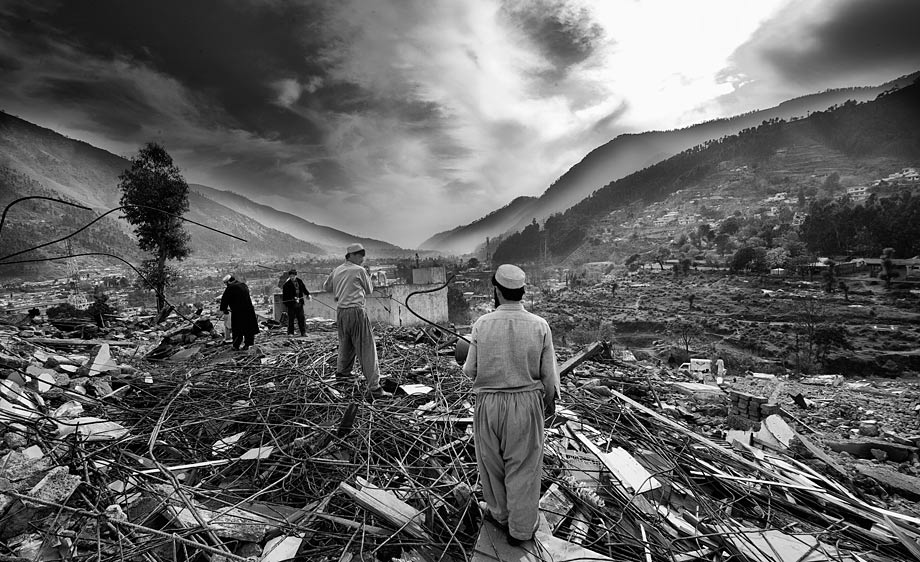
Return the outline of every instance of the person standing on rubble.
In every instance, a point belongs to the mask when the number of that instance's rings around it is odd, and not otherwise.
[[[226,314],[229,310],[231,314],[232,350],[247,350],[253,345],[255,336],[259,331],[258,322],[248,287],[245,283],[239,281],[231,274],[226,274],[223,279],[225,289],[220,302],[220,311]]]
[[[370,400],[384,398],[391,395],[380,386],[378,360],[371,323],[365,311],[366,298],[372,291],[372,285],[369,274],[362,265],[367,253],[361,244],[354,243],[346,248],[345,262],[334,269],[324,282],[324,291],[332,292],[337,305],[336,320],[338,339],[338,352],[336,370],[336,379],[341,380],[349,380],[356,357],[360,360],[362,371],[368,386],[367,395]]]
[[[504,264],[497,268],[491,280],[496,310],[479,318],[473,325],[469,353],[463,372],[472,378],[476,402],[473,422],[475,449],[481,485],[487,509],[485,517],[507,532],[509,545],[518,546],[533,538],[538,522],[538,508],[543,459],[544,417],[553,414],[559,390],[559,381],[551,330],[546,320],[523,309],[525,272],[514,265]]]
[[[288,273],[288,278],[282,287],[282,302],[286,305],[288,325],[287,331],[288,335],[294,335],[294,321],[296,317],[301,337],[305,335],[304,299],[311,300],[311,296],[302,280],[298,278],[296,269],[290,269]]]

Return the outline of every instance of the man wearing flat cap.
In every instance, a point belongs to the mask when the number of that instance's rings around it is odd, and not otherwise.
[[[282,286],[282,301],[287,310],[287,314],[288,326],[287,331],[288,335],[294,335],[294,325],[295,317],[297,322],[301,336],[305,335],[304,299],[311,300],[311,296],[304,283],[297,275],[297,270],[292,268],[288,272],[288,278]]]
[[[369,275],[362,265],[366,254],[364,247],[359,243],[353,243],[346,248],[345,262],[334,269],[324,283],[324,290],[332,293],[337,304],[336,319],[338,338],[338,353],[336,369],[336,378],[340,380],[350,379],[356,356],[359,360],[368,386],[367,396],[369,400],[381,398],[391,395],[381,388],[379,380],[379,366],[371,324],[365,310],[366,296],[372,292],[372,283]]]
[[[525,290],[525,272],[516,266],[504,263],[495,270],[492,281],[496,310],[479,318],[472,327],[471,342],[463,373],[473,378],[473,390],[476,396],[474,416],[474,442],[483,495],[489,509],[484,516],[506,532],[509,544],[518,546],[533,538],[538,522],[538,507],[542,470],[544,431],[544,415],[552,415],[559,392],[559,379],[550,327],[544,319],[525,310],[522,303]]]

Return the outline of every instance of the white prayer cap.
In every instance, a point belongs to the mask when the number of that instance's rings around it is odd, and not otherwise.
[[[495,281],[500,285],[508,289],[519,289],[524,287],[525,283],[525,272],[517,266],[509,264],[502,264],[495,270]]]

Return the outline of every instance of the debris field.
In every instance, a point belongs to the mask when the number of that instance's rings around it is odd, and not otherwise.
[[[535,540],[513,549],[497,528],[483,521],[472,429],[473,394],[454,357],[454,339],[424,328],[376,328],[383,386],[395,396],[368,404],[360,377],[343,382],[335,378],[336,335],[333,322],[310,320],[307,337],[293,338],[269,331],[250,352],[235,352],[217,335],[172,318],[165,328],[147,329],[144,345],[136,336],[93,340],[24,337],[21,326],[0,325],[0,560],[167,560],[458,561],[462,560],[841,561],[920,560],[918,439],[885,419],[861,419],[876,399],[916,417],[917,383],[898,382],[897,391],[876,382],[739,376],[718,385],[612,351],[606,342],[557,349],[563,389],[555,414],[547,421],[540,524]]]

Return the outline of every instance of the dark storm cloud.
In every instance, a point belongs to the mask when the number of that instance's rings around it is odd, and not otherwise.
[[[553,66],[554,71],[549,74],[564,75],[568,68],[581,62],[588,58],[604,35],[603,28],[592,20],[590,14],[584,7],[574,6],[562,0],[540,0],[527,2],[511,1],[505,2],[502,7],[502,13],[511,24],[519,28],[538,47],[540,51]]]
[[[117,0],[95,0],[91,2],[62,2],[44,22],[70,41],[77,42],[90,54],[101,57],[127,56],[176,79],[191,90],[209,93],[220,106],[242,126],[250,130],[304,134],[305,123],[298,123],[284,110],[263,103],[271,94],[265,84],[279,76],[306,77],[322,70],[303,54],[320,46],[308,44],[312,35],[304,32],[319,15],[308,6],[281,4],[253,5],[241,2],[167,0],[146,4],[146,9],[139,9],[136,3]]]
[[[844,85],[855,76],[876,72],[884,73],[903,72],[920,69],[920,32],[916,29],[920,19],[920,3],[916,0],[834,0],[821,3],[807,3],[795,4],[761,29],[750,42],[738,50],[734,58],[740,68],[756,69],[759,63],[781,78],[799,84],[826,84],[828,80],[840,79]],[[755,79],[760,77],[755,70],[748,73]]]
[[[38,99],[47,99],[66,100],[67,104],[79,106],[88,119],[95,132],[103,132],[121,137],[134,137],[143,130],[137,115],[153,115],[158,111],[134,88],[132,83],[126,83],[113,88],[113,81],[101,81],[69,79],[47,78],[28,88],[25,93]],[[112,111],[117,107],[119,111]]]

